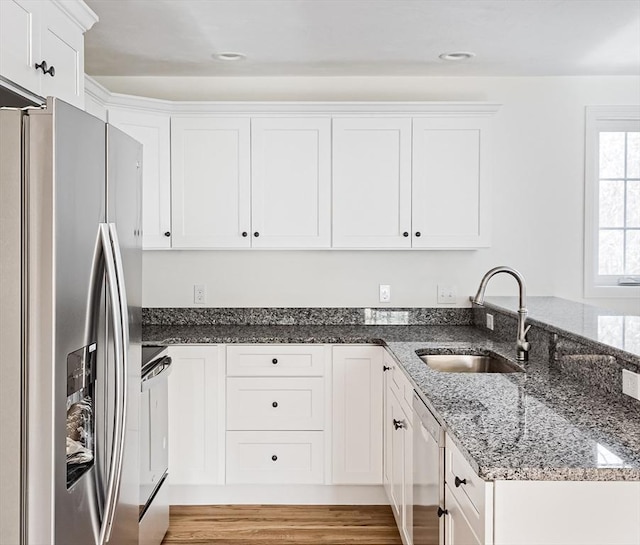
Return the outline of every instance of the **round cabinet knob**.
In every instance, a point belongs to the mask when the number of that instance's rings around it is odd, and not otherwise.
[[[272,364],[274,364],[274,365],[278,363],[278,362],[277,358],[273,358],[272,360]]]
[[[410,236],[409,235],[409,233],[405,231],[404,233],[403,231],[403,236],[406,237]]]
[[[404,422],[401,420],[399,420],[393,419],[393,424],[395,429],[397,430],[403,428],[404,428]]]
[[[459,487],[464,484],[465,486],[467,483],[466,479],[460,479],[460,478],[456,476],[454,480],[455,487]]]
[[[440,518],[444,515],[448,514],[448,510],[444,509],[444,510],[440,507],[438,507],[437,514],[439,518]]]
[[[421,231],[420,233],[419,231],[415,233],[416,238],[417,237],[420,237],[421,235]]]
[[[165,232],[164,235],[165,237],[169,237],[171,236],[171,232],[169,231]]]
[[[385,372],[391,369],[390,368],[389,366],[384,366],[383,364],[383,372]]]
[[[272,455],[271,459],[275,462],[278,459],[276,455]]]
[[[272,404],[273,409],[274,408],[277,408],[278,406],[278,404],[275,400]]]
[[[247,237],[248,235],[249,234],[245,231],[242,232],[242,237]]]
[[[257,232],[254,232],[254,237],[257,237],[255,238],[259,237],[259,232],[255,231]]]

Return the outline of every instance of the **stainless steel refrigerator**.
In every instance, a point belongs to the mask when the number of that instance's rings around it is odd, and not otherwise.
[[[2,357],[0,361],[0,417],[2,482],[0,540],[2,544],[57,545],[134,545],[138,543],[138,465],[141,328],[141,145],[124,133],[63,102],[49,98],[45,109],[0,110],[0,270],[2,274],[0,314]]]

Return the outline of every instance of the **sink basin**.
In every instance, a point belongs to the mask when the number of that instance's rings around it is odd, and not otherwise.
[[[424,355],[418,354],[421,360],[425,362],[432,369],[443,372],[464,373],[506,373],[521,372],[523,371],[506,360],[488,355]]]

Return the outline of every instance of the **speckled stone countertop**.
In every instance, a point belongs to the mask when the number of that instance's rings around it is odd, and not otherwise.
[[[527,298],[528,322],[550,331],[556,331],[580,341],[589,341],[611,348],[610,353],[619,354],[640,365],[640,300],[638,300],[637,311],[638,315],[625,315],[609,310],[556,297],[535,296]],[[518,297],[492,296],[485,299],[484,304],[485,308],[509,312],[516,317],[518,308]]]
[[[192,326],[156,325],[143,327],[143,342],[147,344],[256,343],[372,343],[385,345],[404,369],[418,392],[479,475],[486,480],[640,480],[640,403],[625,396],[611,396],[601,391],[595,391],[560,374],[545,359],[533,359],[526,364],[526,372],[507,374],[458,374],[437,372],[424,364],[416,354],[416,349],[433,353],[487,350],[513,360],[515,344],[492,341],[477,327],[458,325],[435,326],[291,325],[278,326],[234,325]]]

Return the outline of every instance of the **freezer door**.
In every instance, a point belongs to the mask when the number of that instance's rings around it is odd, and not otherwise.
[[[28,543],[90,544],[95,542],[100,523],[94,476],[96,462],[93,438],[95,415],[94,371],[104,364],[104,344],[97,336],[95,320],[90,332],[89,323],[97,311],[88,309],[92,279],[97,278],[94,263],[99,224],[105,222],[105,143],[104,124],[99,120],[62,102],[50,100],[45,111],[30,111],[26,121],[25,146],[27,169],[26,214],[29,220],[28,239],[28,501]],[[70,409],[72,425],[67,427],[67,409]],[[71,464],[67,464],[67,451],[71,454]]]
[[[127,407],[125,429],[124,453],[119,497],[109,543],[127,545],[135,545],[138,541],[139,485],[139,419],[141,352],[142,260],[142,146],[136,141],[111,125],[107,125],[107,221],[115,227],[119,244],[119,254],[124,275],[128,329]],[[109,347],[106,354],[110,363],[115,359]],[[108,342],[107,347],[114,346]]]

